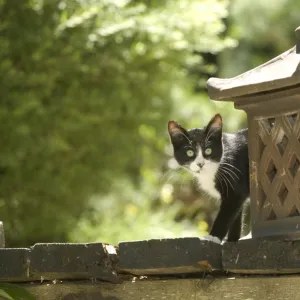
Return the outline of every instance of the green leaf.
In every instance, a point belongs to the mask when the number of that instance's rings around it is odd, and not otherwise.
[[[9,294],[4,291],[5,290],[0,289],[0,295],[1,299],[2,297],[6,299],[13,300],[14,300]]]
[[[0,296],[4,297],[5,299],[14,300],[36,300],[35,296],[28,292],[26,289],[14,284],[6,283],[0,283]]]

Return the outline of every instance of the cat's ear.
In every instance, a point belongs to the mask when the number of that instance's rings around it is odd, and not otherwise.
[[[179,124],[175,121],[169,121],[168,124],[168,130],[171,140],[173,144],[176,143],[184,141],[185,139],[189,139],[187,137],[188,134],[186,130]]]
[[[222,123],[222,118],[220,114],[217,114],[212,117],[212,118],[209,122],[206,128],[207,130],[214,129],[218,130],[222,130],[223,122]]]

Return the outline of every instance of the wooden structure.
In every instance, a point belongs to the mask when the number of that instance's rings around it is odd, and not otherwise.
[[[293,239],[300,236],[300,98],[300,26],[296,31],[296,46],[268,62],[239,76],[229,79],[210,78],[207,83],[209,95],[213,100],[233,101],[236,108],[245,110],[248,117],[249,141],[249,156],[251,203],[252,237],[275,236],[282,236]]]

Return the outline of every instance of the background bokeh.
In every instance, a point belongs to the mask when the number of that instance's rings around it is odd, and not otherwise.
[[[259,65],[295,45],[294,30],[299,24],[300,2],[293,0],[237,0],[233,1],[215,0],[0,0],[0,140],[0,219],[4,222],[7,246],[27,246],[37,242],[83,241],[88,242],[100,241],[114,243],[124,240],[146,239],[157,237],[173,237],[206,234],[215,215],[215,203],[199,193],[190,176],[175,167],[166,127],[168,119],[175,119],[188,128],[204,126],[215,112],[222,112],[225,129],[231,133],[246,125],[245,113],[233,109],[233,104],[210,101],[207,95],[205,83],[210,76],[232,77]]]

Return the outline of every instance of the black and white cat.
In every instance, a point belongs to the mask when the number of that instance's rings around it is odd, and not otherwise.
[[[238,241],[240,237],[241,233],[243,206],[246,200],[249,196],[249,172],[248,149],[248,129],[242,130],[234,134],[222,133],[222,118],[220,114],[216,114],[210,121],[206,127],[187,130],[174,121],[169,121],[168,125],[168,129],[174,151],[174,157],[181,166],[191,172],[196,179],[201,189],[212,197],[220,200],[220,208],[209,235],[207,238],[220,243],[228,233],[227,240],[233,242]]]

